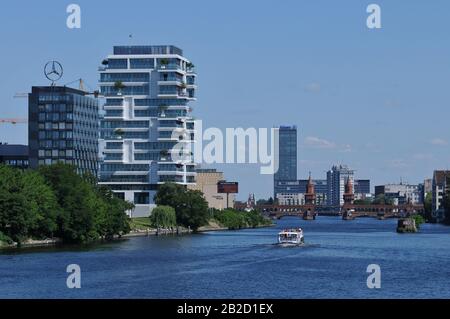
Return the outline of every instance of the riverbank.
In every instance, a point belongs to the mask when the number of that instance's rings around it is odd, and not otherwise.
[[[265,225],[259,225],[252,227],[248,226],[237,229],[230,229],[227,227],[221,225],[215,221],[210,221],[209,225],[203,226],[198,229],[198,232],[206,232],[215,231],[242,230],[247,229],[264,228],[273,227],[277,225],[274,223],[269,224]]]
[[[193,233],[192,230],[182,227],[175,228],[171,229],[157,229],[150,227],[150,223],[145,220],[149,218],[137,218],[131,221],[131,224],[133,228],[129,233],[120,236],[115,236],[113,240],[123,239],[137,237],[159,236],[170,235],[185,235]],[[48,239],[39,240],[29,239],[25,241],[19,246],[15,243],[10,244],[0,241],[0,250],[5,249],[14,249],[38,247],[56,246],[57,245],[62,244],[62,240],[58,238]],[[215,220],[210,220],[208,224],[199,228],[197,231],[199,233],[215,231],[232,231],[229,228],[222,225]],[[243,227],[239,229],[248,229],[272,227],[277,224],[272,223],[265,225],[258,225],[254,227]],[[99,243],[104,242],[104,239],[98,241]]]
[[[10,244],[5,242],[0,242],[0,249],[22,248],[40,247],[53,246],[61,243],[62,241],[61,239],[57,238],[53,239],[45,239],[41,240],[29,239],[20,244],[20,248],[16,242]]]

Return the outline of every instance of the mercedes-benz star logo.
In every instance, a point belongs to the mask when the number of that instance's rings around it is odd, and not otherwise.
[[[51,80],[50,81],[54,82],[58,80],[62,77],[63,73],[63,69],[61,64],[57,61],[51,61],[47,62],[44,68],[44,73],[47,79]]]

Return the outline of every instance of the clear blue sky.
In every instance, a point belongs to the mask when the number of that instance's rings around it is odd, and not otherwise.
[[[133,34],[132,44],[173,44],[182,48],[197,67],[199,87],[194,115],[204,120],[204,125],[219,127],[269,127],[282,124],[296,124],[299,129],[299,177],[304,178],[311,170],[314,178],[324,178],[326,170],[336,163],[347,164],[356,170],[357,178],[370,178],[373,185],[404,180],[415,184],[432,175],[433,169],[450,167],[450,128],[449,124],[450,76],[450,2],[445,0],[423,1],[301,1],[297,0],[269,1],[177,1],[18,1],[3,3],[0,13],[1,60],[0,117],[27,117],[27,99],[13,99],[14,92],[29,92],[32,85],[47,84],[41,70],[46,61],[53,59],[61,61],[65,69],[63,84],[81,77],[92,87],[96,86],[98,65],[105,55],[112,53],[112,45],[131,43],[127,35]],[[254,192],[258,198],[272,195],[272,176],[259,175],[259,165],[219,165],[228,179],[240,181],[240,198],[246,198],[249,192]],[[11,143],[27,143],[27,125],[0,125],[0,140]],[[82,29],[72,31],[66,27],[66,6],[71,3],[80,4],[82,11]],[[366,26],[366,8],[369,3],[378,3],[382,10],[382,30],[369,30]]]

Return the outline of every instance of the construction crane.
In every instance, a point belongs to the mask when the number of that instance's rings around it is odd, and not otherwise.
[[[14,98],[28,98],[28,93],[24,93],[20,92],[18,94],[17,92],[14,96]]]
[[[14,124],[12,125],[19,124],[23,124],[28,123],[28,119],[24,118],[0,118],[0,124],[5,123]]]
[[[86,95],[94,95],[95,99],[96,98],[100,96],[104,96],[97,90],[92,90],[90,86],[86,84],[86,82],[81,78],[78,79],[73,81],[66,84],[65,83],[65,87],[77,82],[79,83],[79,90],[84,91]],[[86,89],[86,85],[89,89],[89,90]]]

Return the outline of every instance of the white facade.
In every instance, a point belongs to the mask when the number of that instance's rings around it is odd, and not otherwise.
[[[278,205],[304,205],[305,203],[305,194],[303,193],[278,193],[277,195]]]
[[[104,113],[101,121],[100,154],[102,161],[100,168],[100,184],[109,185],[112,189],[126,200],[135,204],[136,208],[130,213],[133,217],[149,216],[158,183],[171,182],[185,185],[194,184],[196,174],[191,151],[195,133],[190,104],[195,101],[196,77],[192,64],[182,54],[181,50],[172,46],[114,46],[114,54],[108,56],[99,71],[101,93],[105,96]],[[183,155],[175,160],[175,155]]]
[[[450,171],[446,170],[441,170],[437,171],[434,171],[432,183],[432,212],[434,217],[438,222],[444,220],[444,209],[443,204],[446,190],[450,186],[447,184],[447,180],[450,176]]]
[[[421,196],[420,191],[418,185],[402,184],[388,184],[384,186],[384,193],[387,198],[397,198],[400,202],[400,200],[405,203],[418,204],[421,202]]]

